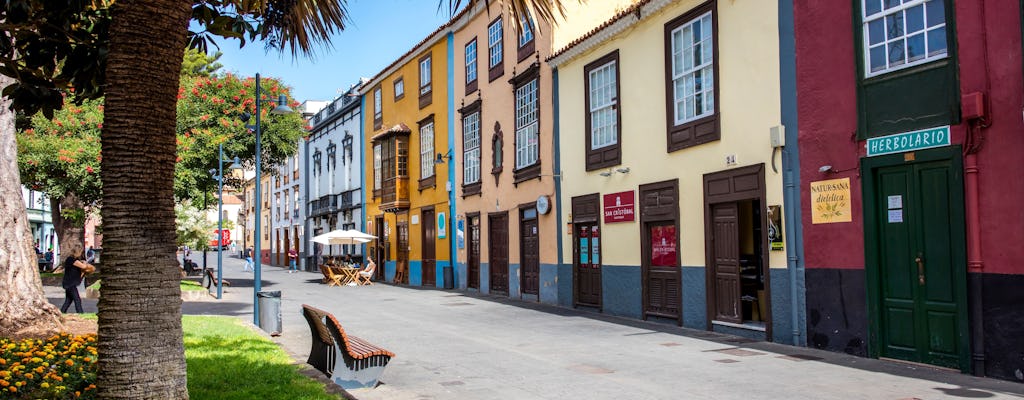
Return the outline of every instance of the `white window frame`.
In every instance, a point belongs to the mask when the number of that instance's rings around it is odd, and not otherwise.
[[[463,118],[463,163],[464,167],[463,176],[463,183],[468,184],[479,183],[481,180],[481,168],[480,164],[481,148],[480,117],[479,110],[468,115]]]
[[[475,39],[466,45],[465,50],[465,59],[466,83],[470,83],[477,80],[478,71],[477,70],[477,41]]]
[[[589,71],[587,78],[589,87],[589,97],[590,109],[588,110],[591,121],[591,150],[594,150],[618,144],[618,124],[616,108],[618,103],[617,82],[617,61],[613,60]],[[599,78],[603,72],[608,80],[599,82],[594,78]],[[603,123],[603,118],[607,118],[610,124]]]
[[[498,17],[492,24],[488,26],[488,41],[489,63],[489,68],[492,68],[500,64],[503,60],[503,51],[502,38],[503,32],[502,23],[502,19]]]
[[[419,127],[420,143],[420,179],[425,179],[434,176],[435,172],[434,157],[434,123],[430,122]]]
[[[431,91],[431,63],[432,57],[427,57],[419,62],[420,90],[420,95],[423,95]]]
[[[534,165],[539,161],[539,115],[538,78],[534,78],[515,89],[515,125],[516,129],[515,144],[515,161],[516,169],[520,169]]]
[[[673,85],[672,90],[673,119],[676,126],[710,116],[715,114],[715,78],[714,31],[712,11],[709,11],[673,29],[670,35],[672,42],[670,48],[671,67]],[[701,24],[702,36],[707,32],[707,37],[698,42],[701,46],[701,64],[695,64],[690,68],[685,68],[686,52],[693,52],[694,43],[683,43],[677,46],[677,33],[685,39],[685,31],[688,27],[692,33],[695,24]],[[701,94],[702,111],[691,116],[680,116],[679,108],[681,102],[685,108],[687,100],[692,100],[691,106],[696,107],[697,94]],[[696,91],[696,76],[699,71],[701,75],[701,91]],[[694,87],[692,95],[685,93],[687,85]],[[677,65],[678,61],[683,61],[684,65]],[[684,92],[680,94],[680,82]],[[696,53],[690,53],[691,59]]]
[[[860,0],[862,13],[862,46],[865,77],[871,77],[885,74],[942,59],[947,58],[949,54],[949,48],[947,26],[948,17],[946,13],[944,0],[907,0],[902,4],[886,9],[884,7],[884,3],[880,3],[880,10],[868,15],[866,2],[872,0]],[[922,58],[909,62],[907,39],[921,34],[925,50]],[[922,28],[913,32],[907,32],[907,24],[906,11],[918,6],[922,6]],[[929,44],[929,33],[942,30],[944,46],[943,51],[933,54],[928,50]],[[936,2],[943,12],[943,22],[930,26],[928,20],[927,3]],[[885,57],[885,67],[877,71],[871,71],[871,49],[882,47]],[[888,17],[897,15],[903,18],[899,22],[902,26],[902,35],[890,38],[887,31],[886,26],[890,21]],[[901,42],[904,59],[901,63],[890,65],[888,46]],[[876,44],[871,45],[870,26],[874,22],[882,22],[882,41]]]
[[[373,144],[374,180],[374,189],[379,191],[382,187],[382,143],[378,142]]]

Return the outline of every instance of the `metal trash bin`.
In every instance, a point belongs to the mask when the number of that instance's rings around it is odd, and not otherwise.
[[[454,287],[453,268],[450,266],[443,266],[443,289],[453,289]]]
[[[259,308],[259,327],[272,336],[280,336],[282,329],[281,296],[281,291],[262,291],[257,293]]]

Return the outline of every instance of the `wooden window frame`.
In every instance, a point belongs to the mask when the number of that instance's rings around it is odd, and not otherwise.
[[[464,121],[466,116],[476,114],[478,119],[478,149],[480,153],[478,162],[480,171],[477,181],[469,183],[465,182],[465,173],[463,170],[462,179],[462,197],[465,198],[474,195],[482,195],[483,163],[483,139],[482,100],[478,99],[458,110],[462,117],[459,121]],[[462,158],[462,165],[466,166],[465,149],[465,128],[463,123],[462,134],[462,141],[463,145]]]
[[[504,31],[502,23],[502,17],[498,16],[489,24],[487,29],[488,35],[488,69],[489,81],[493,81],[504,74]],[[490,55],[493,47],[490,41],[490,31],[492,26],[495,26],[496,23],[499,27],[500,31],[499,39],[496,43],[500,48],[498,52],[499,56],[499,60],[495,65],[491,65],[490,60],[491,59]]]
[[[665,85],[665,95],[667,127],[666,135],[667,151],[672,152],[710,142],[720,140],[721,134],[720,122],[721,106],[719,65],[720,65],[717,0],[711,0],[666,23],[664,27]],[[675,102],[672,61],[672,31],[681,26],[691,22],[709,12],[711,13],[713,58],[712,67],[714,78],[714,112],[707,116],[677,125],[675,121]]]
[[[418,62],[418,68],[420,80],[418,94],[419,92],[419,108],[421,109],[432,104],[433,71],[432,54],[428,53],[420,58]],[[431,79],[424,85],[422,77],[423,75],[423,64],[426,60],[428,63],[430,70],[427,76]],[[427,91],[424,92],[425,87]]]
[[[584,67],[585,129],[585,147],[586,151],[585,162],[586,172],[621,164],[622,128],[621,103],[621,82],[619,52],[617,49],[588,64]],[[594,70],[602,68],[611,63],[615,63],[615,78],[616,100],[612,106],[615,110],[616,118],[616,143],[599,149],[592,149],[593,137],[590,92],[590,73]],[[604,159],[604,155],[609,152],[614,152],[614,158]],[[599,161],[594,158],[601,158]]]
[[[467,81],[465,83],[465,94],[468,95],[478,90],[480,70],[479,65],[479,45],[476,37],[465,44],[464,49],[465,70],[464,70]],[[474,59],[472,62],[466,57],[470,45],[472,45],[474,49]],[[471,64],[474,69],[474,74],[473,79],[469,82],[469,71]]]

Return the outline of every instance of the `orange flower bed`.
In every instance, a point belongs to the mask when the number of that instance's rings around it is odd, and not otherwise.
[[[90,399],[95,398],[96,388],[97,359],[96,338],[93,334],[77,336],[64,333],[54,336],[46,340],[32,339],[16,341],[0,338],[0,399],[56,399],[75,398]]]

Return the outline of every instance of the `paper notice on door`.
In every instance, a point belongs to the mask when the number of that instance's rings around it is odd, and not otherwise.
[[[887,197],[888,209],[903,209],[902,202],[902,195],[892,195]]]
[[[888,210],[888,223],[903,223],[903,209],[897,210]]]

